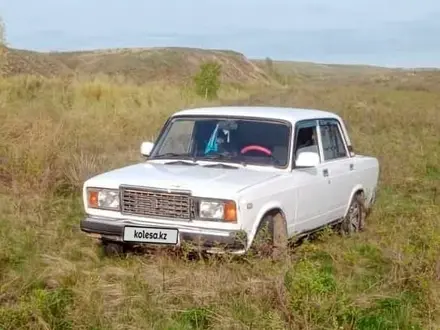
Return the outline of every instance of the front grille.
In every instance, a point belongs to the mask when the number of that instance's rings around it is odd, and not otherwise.
[[[125,214],[154,217],[189,220],[194,216],[194,205],[189,193],[183,192],[169,192],[145,188],[141,188],[121,187],[121,212]]]

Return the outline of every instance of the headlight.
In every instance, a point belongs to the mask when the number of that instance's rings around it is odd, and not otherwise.
[[[236,207],[235,202],[231,201],[220,201],[200,200],[199,205],[199,218],[203,220],[215,220],[229,222],[236,222],[237,219],[236,214]]]
[[[112,210],[119,210],[120,207],[119,192],[118,190],[105,189],[93,188],[87,188],[88,207],[93,208],[105,209]]]

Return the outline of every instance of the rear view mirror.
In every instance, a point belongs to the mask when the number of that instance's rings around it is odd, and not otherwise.
[[[155,145],[151,142],[143,142],[141,145],[141,149],[140,151],[142,156],[147,157],[149,156],[154,146]]]
[[[305,152],[300,152],[297,156],[295,162],[295,166],[298,167],[313,167],[317,166],[320,162],[320,158],[318,154],[314,152],[310,152],[304,151]]]

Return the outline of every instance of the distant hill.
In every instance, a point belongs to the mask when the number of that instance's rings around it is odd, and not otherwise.
[[[403,69],[404,68],[391,68],[368,65],[338,64],[327,64],[307,62],[268,60],[270,59],[262,60],[252,60],[258,66],[272,76],[277,74],[286,77],[295,77],[296,82],[305,82],[326,85],[334,83],[340,85],[342,84],[349,85],[389,86],[399,90],[440,91],[440,70],[433,68]]]
[[[271,62],[274,69],[285,74],[313,77],[343,77],[365,75],[370,75],[387,73],[399,71],[398,69],[392,69],[381,67],[366,65],[332,64],[325,64],[308,62],[292,61],[285,61],[271,60],[265,59],[267,60],[254,60],[255,64],[262,68],[267,68],[269,60]]]
[[[315,84],[326,83],[330,80],[346,84],[357,83],[394,85],[397,89],[440,90],[440,71],[433,69],[403,70],[363,65],[343,65],[302,62],[250,59],[238,52],[227,50],[211,50],[195,48],[169,47],[165,48],[136,48],[108,49],[89,51],[65,52],[57,52],[45,53],[25,50],[6,48],[6,60],[2,68],[2,74],[8,76],[23,74],[29,74],[46,77],[54,77],[71,76],[75,74],[96,76],[94,75],[103,74],[111,76],[120,75],[136,83],[163,81],[171,83],[179,83],[187,81],[196,73],[201,63],[213,59],[222,65],[222,78],[223,82],[244,84],[253,83],[287,84],[292,83],[311,82]]]
[[[140,48],[99,50],[93,51],[44,53],[24,50],[12,49],[7,49],[7,61],[3,71],[3,75],[32,74],[47,77],[66,75],[71,75],[75,73],[94,75],[98,74],[115,75],[122,75],[137,83],[141,83],[149,81],[159,81],[179,82],[190,78],[198,69],[201,63],[208,60],[214,60],[222,64],[222,79],[226,82],[244,83],[257,82],[267,82],[271,80],[265,71],[241,54],[236,52],[225,50],[208,50],[192,48]]]
[[[48,54],[30,51],[7,48],[3,53],[2,68],[1,73],[5,76],[11,76],[23,74],[30,74],[40,76],[49,77],[65,75],[71,73],[71,70],[63,63],[54,57]]]

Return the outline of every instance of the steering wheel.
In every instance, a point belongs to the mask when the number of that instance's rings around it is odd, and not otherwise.
[[[262,146],[256,145],[249,145],[241,149],[241,154],[244,154],[250,151],[259,151],[266,154],[266,155],[271,156],[272,156],[272,152],[268,149]]]

